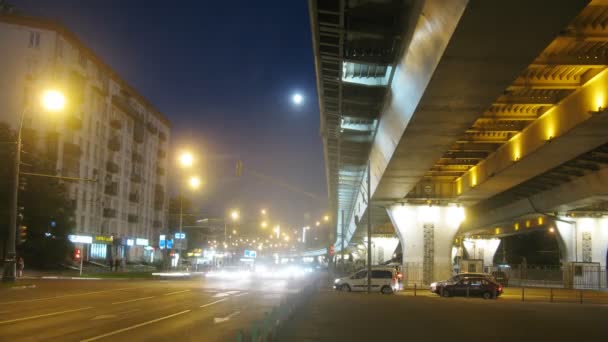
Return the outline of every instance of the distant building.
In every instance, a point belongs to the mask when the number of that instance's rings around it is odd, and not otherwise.
[[[98,182],[68,182],[69,190],[75,206],[76,235],[84,236],[83,241],[93,240],[91,244],[86,243],[83,256],[93,259],[102,260],[113,258],[151,260],[153,251],[146,245],[152,245],[160,230],[166,227],[168,206],[167,191],[167,165],[170,122],[66,28],[54,22],[42,19],[12,15],[0,15],[0,119],[16,128],[21,111],[27,107],[23,129],[23,139],[32,139],[41,150],[57,157],[57,175],[93,179]],[[61,114],[49,115],[40,110],[37,93],[51,85],[65,91],[69,106]]]

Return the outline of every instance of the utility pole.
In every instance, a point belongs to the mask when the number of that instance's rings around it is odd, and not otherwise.
[[[344,230],[345,226],[344,215],[344,210],[342,210],[341,213],[341,253],[342,257],[341,259],[341,263],[344,264],[344,260],[345,244],[345,239]]]
[[[367,183],[367,219],[367,292],[371,294],[371,274],[372,270],[371,266],[372,258],[372,246],[371,242],[372,228],[371,213],[372,209],[371,200],[371,158],[368,162]]]

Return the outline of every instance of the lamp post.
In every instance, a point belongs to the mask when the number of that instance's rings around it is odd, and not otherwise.
[[[16,278],[16,236],[17,222],[18,196],[20,165],[20,159],[22,144],[22,132],[24,117],[29,108],[27,103],[20,114],[17,134],[16,149],[14,159],[14,164],[13,177],[14,181],[12,191],[10,211],[10,218],[7,238],[6,255],[4,262],[4,267],[2,280],[5,282],[14,282]],[[64,109],[66,100],[64,96],[60,91],[54,90],[45,90],[42,95],[41,104],[44,109],[50,112],[58,112]]]
[[[194,158],[192,153],[186,151],[181,153],[178,158],[179,165],[184,169],[191,168],[194,163]],[[179,190],[180,205],[179,220],[179,226],[180,240],[181,238],[183,231],[183,185],[180,181]],[[186,181],[188,185],[191,190],[195,190],[199,188],[201,184],[200,178],[192,176]],[[180,243],[180,248],[176,248],[180,254],[182,250],[183,239]]]

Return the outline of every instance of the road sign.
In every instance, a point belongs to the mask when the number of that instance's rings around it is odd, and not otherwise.
[[[173,241],[171,238],[170,240],[166,240],[166,248],[168,249],[172,249],[173,247]]]
[[[186,234],[184,233],[175,233],[174,236],[176,240],[180,239],[184,239],[186,238]]]
[[[256,258],[257,254],[256,251],[252,250],[245,250],[244,253],[244,257],[247,258]]]

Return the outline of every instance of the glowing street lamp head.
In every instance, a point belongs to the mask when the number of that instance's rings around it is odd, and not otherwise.
[[[267,228],[268,224],[266,221],[264,221],[261,223],[261,227],[263,228]]]
[[[200,187],[201,183],[200,179],[197,177],[191,177],[189,180],[189,186],[193,189],[198,189]]]
[[[265,209],[261,209],[261,213],[262,215],[266,215],[267,214],[267,210]]]
[[[233,210],[230,215],[233,221],[237,221],[239,219],[240,215],[238,211],[237,210]]]
[[[320,222],[318,221],[316,221],[316,225],[317,227],[320,226]]]
[[[193,155],[189,152],[183,152],[179,157],[179,162],[182,167],[191,167],[193,164],[194,159]]]
[[[298,93],[297,93],[292,96],[292,100],[295,105],[301,105],[304,99],[302,95]]]
[[[327,222],[329,221],[330,217],[327,215],[326,214],[323,218],[324,221]]]
[[[42,95],[42,105],[44,109],[50,111],[54,112],[61,111],[65,108],[66,100],[64,95],[62,92],[55,90],[45,90]]]

